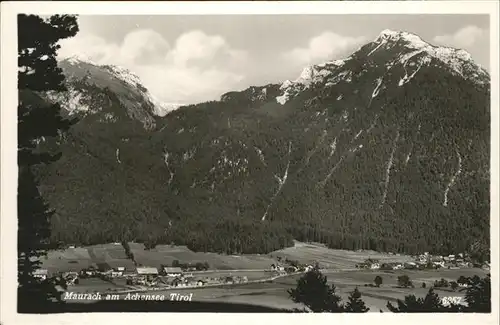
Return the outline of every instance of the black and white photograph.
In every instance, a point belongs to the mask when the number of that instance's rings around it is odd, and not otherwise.
[[[7,249],[18,252],[12,261],[1,263],[14,269],[9,299],[14,314],[123,313],[457,313],[498,316],[498,246],[498,231],[491,222],[498,220],[498,190],[492,190],[497,177],[498,129],[498,94],[498,38],[498,14],[492,1],[478,1],[478,11],[421,13],[320,12],[280,14],[278,4],[275,13],[230,14],[225,13],[111,12],[58,10],[31,10],[29,5],[11,15],[17,29],[10,31],[12,60],[14,100],[6,102],[2,91],[2,229],[2,256]],[[9,192],[11,214],[4,211],[4,191]],[[7,155],[14,166],[7,170],[3,160]],[[16,139],[5,137],[7,123]],[[461,4],[446,1],[446,9]],[[3,149],[10,140],[12,150]]]

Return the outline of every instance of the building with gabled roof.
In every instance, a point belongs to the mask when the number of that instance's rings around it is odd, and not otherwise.
[[[170,277],[177,277],[182,275],[183,273],[182,269],[179,267],[163,267],[162,271],[162,275],[163,274]]]
[[[138,275],[158,275],[158,270],[156,267],[152,267],[142,266],[136,268],[136,271]]]

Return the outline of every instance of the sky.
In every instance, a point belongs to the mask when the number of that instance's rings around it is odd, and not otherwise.
[[[115,64],[128,69],[137,75],[153,95],[165,103],[188,104],[217,99],[225,92],[297,78],[304,67],[309,65],[346,57],[363,45],[375,39],[382,30],[387,29],[410,32],[419,35],[423,40],[432,44],[464,49],[471,53],[474,61],[489,70],[489,19],[487,15],[421,15],[368,15],[229,15],[213,16],[164,15],[140,16],[135,15],[111,16],[78,16],[80,31],[75,37],[60,42],[59,57],[77,56],[89,59],[100,64]]]

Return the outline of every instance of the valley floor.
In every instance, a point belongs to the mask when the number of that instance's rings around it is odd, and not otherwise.
[[[443,278],[455,282],[459,276],[484,275],[488,272],[477,268],[426,270],[396,270],[388,271],[355,269],[355,264],[362,262],[368,258],[378,259],[382,262],[404,262],[412,260],[410,256],[386,254],[370,251],[361,251],[357,252],[329,249],[320,244],[308,244],[297,242],[295,246],[264,255],[247,255],[235,256],[210,253],[195,253],[184,247],[172,246],[160,246],[147,252],[140,244],[130,244],[136,260],[143,265],[159,267],[162,263],[170,265],[174,259],[183,262],[207,262],[211,268],[203,274],[210,277],[231,275],[246,276],[249,283],[192,288],[152,289],[135,290],[143,294],[164,295],[168,298],[172,292],[184,295],[192,295],[192,301],[225,302],[247,304],[286,309],[304,308],[289,299],[287,290],[294,287],[301,274],[292,274],[275,278],[271,281],[259,282],[274,277],[269,271],[271,264],[276,263],[277,258],[296,260],[304,264],[318,262],[329,283],[335,284],[338,294],[346,301],[349,294],[354,288],[358,287],[367,306],[371,312],[387,311],[386,305],[388,301],[394,302],[411,293],[423,298],[429,289],[421,288],[423,282],[429,288],[435,280]],[[51,272],[77,271],[94,263],[104,261],[112,266],[131,264],[125,257],[122,245],[108,244],[83,248],[71,248],[64,251],[50,252],[42,267],[46,268]],[[68,288],[69,291],[84,293],[89,292],[111,293],[132,292],[133,287],[125,285],[125,279],[117,279],[109,282],[94,278],[81,280],[79,284]],[[397,288],[397,277],[406,273],[414,283],[415,288]],[[440,297],[463,297],[464,293],[436,290]],[[364,286],[372,283],[377,275],[382,277],[383,283],[380,288]],[[125,296],[120,294],[121,300]]]
[[[186,263],[207,262],[212,270],[268,270],[272,264],[276,263],[278,258],[296,260],[305,264],[318,262],[322,268],[335,269],[354,268],[356,264],[364,261],[369,258],[378,259],[381,263],[388,262],[404,262],[413,261],[410,256],[395,254],[388,254],[372,251],[353,251],[330,249],[321,244],[296,242],[294,246],[266,254],[225,255],[214,253],[194,252],[183,246],[160,245],[150,250],[145,250],[144,245],[136,243],[129,243],[136,262],[144,266],[158,267],[162,265],[171,265],[174,260]],[[42,267],[52,273],[72,271],[78,271],[93,264],[105,262],[112,267],[117,266],[133,267],[133,263],[127,258],[123,247],[119,244],[104,244],[85,247],[79,247],[49,252],[47,258],[42,261]]]

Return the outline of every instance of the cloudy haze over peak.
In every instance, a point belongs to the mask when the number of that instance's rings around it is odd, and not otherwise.
[[[488,16],[480,15],[310,15],[266,16],[78,16],[80,31],[76,37],[61,42],[60,58],[75,56],[89,59],[100,64],[114,64],[129,69],[139,77],[154,96],[163,102],[185,104],[218,99],[221,94],[233,90],[240,90],[252,85],[260,85],[296,78],[305,66],[348,56],[363,44],[373,40],[383,29],[402,30],[417,34],[431,44],[465,49],[472,54],[475,61],[487,69],[489,68],[489,25]]]

